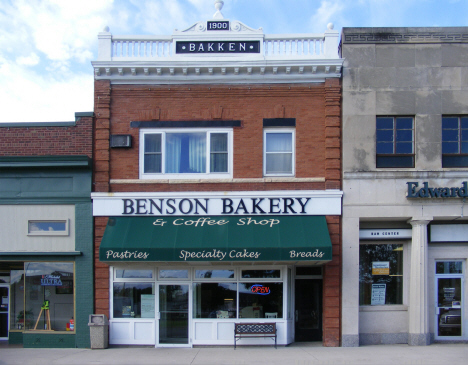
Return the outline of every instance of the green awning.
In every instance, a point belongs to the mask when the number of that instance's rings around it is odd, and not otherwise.
[[[234,216],[212,217],[187,216],[169,217],[163,216],[127,217],[110,217],[100,247],[100,261],[139,261],[188,262],[263,261],[330,261],[332,257],[332,247],[325,216]]]

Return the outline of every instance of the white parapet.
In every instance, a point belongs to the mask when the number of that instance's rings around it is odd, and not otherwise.
[[[110,79],[112,83],[172,84],[203,83],[283,83],[323,82],[325,78],[340,78],[343,61],[338,54],[339,32],[333,30],[333,25],[329,24],[327,30],[323,33],[265,35],[262,29],[253,29],[238,21],[232,21],[224,18],[220,12],[223,1],[216,1],[217,11],[213,19],[198,22],[183,31],[175,30],[172,35],[115,36],[111,34],[107,28],[98,35],[99,43],[98,59],[92,63],[96,80]]]

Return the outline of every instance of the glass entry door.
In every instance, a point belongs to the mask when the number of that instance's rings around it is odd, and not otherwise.
[[[164,346],[187,346],[189,343],[189,285],[165,285],[159,284],[159,299],[158,332],[158,344]]]
[[[314,341],[322,341],[322,279],[295,279],[295,342]]]
[[[436,336],[440,338],[449,337],[461,337],[463,333],[462,322],[461,318],[462,318],[463,299],[462,292],[462,277],[445,277],[436,277],[437,292],[436,305]]]
[[[8,329],[9,309],[9,286],[0,286],[0,339],[8,339]]]

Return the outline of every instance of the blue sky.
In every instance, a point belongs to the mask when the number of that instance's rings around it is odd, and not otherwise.
[[[111,34],[118,35],[159,34],[168,35],[175,29],[184,29],[198,21],[210,19],[215,12],[213,0],[0,0],[0,122],[7,123],[22,122],[73,121],[75,112],[93,111],[93,71],[90,63],[97,58],[97,35],[105,26],[109,26]],[[333,22],[337,31],[344,27],[355,27],[448,26],[468,26],[468,0],[224,0],[223,14],[226,19],[238,20],[253,28],[262,28],[266,34],[290,33],[323,33],[328,23]]]

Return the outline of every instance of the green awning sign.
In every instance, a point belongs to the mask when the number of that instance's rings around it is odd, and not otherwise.
[[[100,247],[100,261],[125,261],[192,262],[267,261],[330,261],[332,257],[332,248],[325,216],[280,216],[192,217],[120,217],[110,217]]]

